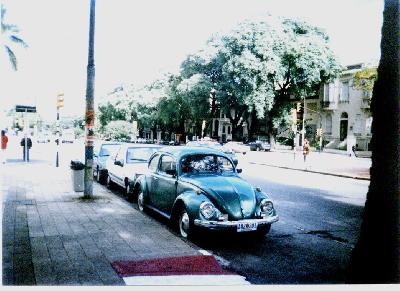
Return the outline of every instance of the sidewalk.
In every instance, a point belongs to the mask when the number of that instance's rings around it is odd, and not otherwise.
[[[68,167],[56,167],[43,163],[28,164],[12,162],[0,166],[0,190],[2,194],[2,285],[124,285],[128,284],[124,277],[116,269],[115,264],[119,262],[130,267],[138,260],[143,264],[146,260],[179,257],[198,258],[202,253],[191,244],[177,237],[167,226],[140,212],[126,201],[95,182],[93,189],[95,200],[82,200],[83,192],[72,192],[71,171]]]
[[[371,158],[361,158],[351,157],[339,154],[319,152],[311,152],[307,157],[305,163],[302,152],[298,151],[279,150],[281,151],[261,152],[249,152],[243,156],[237,156],[241,159],[249,163],[296,170],[329,175],[365,180],[369,180],[370,176]]]

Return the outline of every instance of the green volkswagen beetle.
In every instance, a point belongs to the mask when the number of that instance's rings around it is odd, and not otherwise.
[[[263,235],[269,232],[272,223],[278,221],[278,216],[271,200],[266,193],[262,192],[259,188],[255,188],[238,175],[242,169],[237,169],[229,156],[219,151],[213,149],[194,147],[164,147],[150,157],[147,172],[138,178],[133,191],[140,211],[146,208],[155,211],[171,220],[177,227],[181,236],[186,237],[191,236],[197,227],[213,230],[232,230],[236,232],[245,232],[252,231]]]

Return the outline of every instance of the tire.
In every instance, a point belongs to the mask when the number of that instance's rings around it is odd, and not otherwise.
[[[268,225],[264,225],[259,227],[256,232],[256,235],[259,237],[263,237],[267,234],[268,234],[271,228],[271,226],[269,223]]]
[[[139,211],[144,212],[144,194],[142,190],[140,188],[139,191],[137,195],[137,202],[136,200],[138,207]]]
[[[128,201],[131,201],[129,202],[133,201],[133,189],[132,185],[128,182],[125,188],[125,193],[127,197]]]
[[[177,228],[179,233],[181,237],[186,238],[191,238],[192,236],[193,228],[193,224],[187,212],[185,207],[183,206],[180,211],[177,218]]]
[[[110,176],[108,175],[107,174],[106,183],[107,187],[110,189],[112,189],[114,184],[113,181],[112,181]]]

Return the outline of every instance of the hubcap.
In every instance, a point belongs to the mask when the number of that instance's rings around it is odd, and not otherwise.
[[[139,192],[138,196],[138,200],[137,202],[139,210],[142,211],[144,210],[143,202],[144,198],[143,192]]]
[[[186,238],[188,235],[190,225],[189,224],[190,222],[188,214],[187,214],[185,210],[181,215],[179,222],[180,233],[182,237]]]

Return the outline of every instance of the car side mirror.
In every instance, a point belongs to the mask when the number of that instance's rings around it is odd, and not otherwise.
[[[233,162],[236,167],[238,163],[238,160],[234,160]]]
[[[177,174],[176,170],[172,169],[167,169],[166,172],[166,174],[174,176],[176,176],[176,172]]]
[[[238,173],[242,173],[242,169],[236,169],[237,174]]]
[[[120,160],[116,160],[115,159],[114,164],[122,167],[123,166],[123,162]]]

